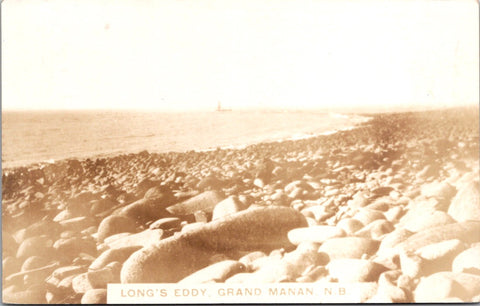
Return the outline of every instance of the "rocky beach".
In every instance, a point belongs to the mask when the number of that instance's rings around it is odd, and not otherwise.
[[[473,107],[416,112],[368,114],[372,119],[351,130],[305,139],[255,144],[242,149],[219,149],[215,151],[124,154],[106,158],[70,159],[2,170],[2,191],[3,303],[106,303],[107,283],[114,283],[254,284],[265,283],[346,283],[359,286],[361,294],[354,302],[397,303],[420,302],[480,302],[479,109]]]

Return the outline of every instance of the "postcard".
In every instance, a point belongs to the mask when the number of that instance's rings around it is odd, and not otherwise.
[[[480,302],[479,73],[479,30],[478,1],[465,0],[420,0],[408,1],[358,0],[198,0],[4,0],[2,8],[2,302],[24,304],[68,304],[375,303],[441,303]]]

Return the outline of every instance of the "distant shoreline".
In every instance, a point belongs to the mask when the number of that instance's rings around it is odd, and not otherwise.
[[[343,113],[337,115],[354,116],[358,118],[365,118],[360,123],[349,126],[343,128],[325,131],[318,133],[308,133],[300,135],[292,135],[292,136],[279,139],[272,139],[238,145],[221,145],[217,147],[212,147],[203,149],[199,148],[185,149],[187,150],[161,151],[149,150],[145,149],[141,150],[129,151],[120,150],[112,152],[97,153],[87,152],[85,154],[62,158],[39,161],[25,162],[15,162],[17,161],[2,162],[2,172],[11,172],[18,168],[36,168],[69,160],[75,160],[84,161],[89,159],[92,160],[106,158],[113,158],[119,156],[133,154],[138,154],[146,150],[151,153],[160,154],[166,154],[170,153],[179,154],[185,154],[189,152],[209,152],[219,150],[243,150],[249,147],[264,144],[272,144],[316,138],[348,131],[364,126],[374,118],[381,115],[411,113],[439,112],[451,110],[475,108],[474,105],[470,107],[460,107],[445,109],[440,109],[428,111],[416,111],[412,110],[407,112],[375,113],[367,113],[360,115]]]
[[[93,151],[74,154],[70,156],[38,160],[31,159],[29,160],[12,160],[4,161],[2,155],[2,171],[9,171],[16,168],[33,167],[40,167],[51,164],[72,159],[81,160],[104,158],[111,158],[119,155],[128,154],[135,154],[146,150],[152,153],[159,153],[159,154],[172,152],[181,154],[186,153],[191,151],[202,152],[214,151],[219,149],[226,150],[240,150],[252,145],[263,143],[277,143],[286,141],[313,138],[324,135],[329,135],[341,131],[350,130],[363,123],[369,121],[371,117],[356,115],[351,115],[336,113],[327,113],[319,112],[318,115],[326,115],[333,118],[337,117],[345,120],[352,121],[351,124],[340,128],[332,127],[332,129],[324,130],[320,132],[308,132],[296,133],[293,129],[289,136],[277,136],[273,135],[269,136],[265,139],[255,139],[247,140],[242,144],[226,144],[212,145],[208,147],[193,147],[189,149],[177,150],[158,150],[146,148],[129,150],[127,149],[120,149],[113,151],[105,151],[97,152]],[[221,115],[221,112],[212,111],[207,113],[217,114]],[[315,115],[318,113],[305,112],[309,115]],[[272,113],[282,114],[284,112],[276,111]],[[251,113],[239,111],[237,113]],[[226,112],[227,115],[234,112]],[[117,111],[111,110],[114,114]],[[267,115],[271,111],[266,111]],[[117,112],[124,113],[122,110]],[[67,113],[76,113],[67,111]],[[95,111],[91,114],[97,114]],[[298,113],[304,113],[302,111]],[[280,132],[285,133],[285,131]]]

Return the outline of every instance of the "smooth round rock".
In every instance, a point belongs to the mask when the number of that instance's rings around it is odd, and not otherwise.
[[[181,227],[180,226],[182,221],[178,218],[174,217],[169,217],[171,218],[162,218],[153,222],[149,227],[151,229],[160,229],[164,230]]]
[[[453,223],[424,230],[414,234],[396,246],[402,249],[413,252],[422,247],[427,245],[452,239],[458,239],[464,242],[471,243],[480,241],[480,221],[466,221],[459,223]]]
[[[329,272],[329,275],[333,277],[339,281],[337,282],[368,282],[377,281],[379,276],[382,272],[387,271],[385,267],[377,263],[368,260],[358,259],[335,259],[329,262],[327,266],[326,266]]]
[[[379,219],[372,222],[360,230],[355,233],[355,236],[362,237],[371,238],[377,240],[381,239],[380,238],[394,230],[392,223],[386,220],[382,219]]]
[[[103,242],[106,238],[115,234],[127,232],[133,233],[136,232],[137,225],[135,220],[131,218],[123,216],[111,215],[102,220],[98,227],[97,238],[99,242]]]
[[[448,212],[453,218],[459,222],[470,220],[475,220],[480,221],[480,185],[478,181],[471,181],[463,186],[459,191],[452,201],[449,207]]]
[[[209,264],[209,260],[212,255],[222,251],[230,250],[245,251],[264,249],[274,249],[291,245],[287,237],[287,232],[293,228],[306,226],[306,222],[303,216],[291,208],[279,207],[249,209],[226,217],[222,219],[213,221],[184,232],[175,237],[166,238],[150,246],[135,252],[124,263],[121,274],[122,283],[176,282]]]
[[[457,279],[456,275],[450,273],[452,272],[440,272],[421,279],[414,292],[414,301],[418,303],[426,303],[443,302],[449,298],[458,298],[466,302],[473,297],[472,290],[467,290],[464,285],[466,285],[473,288],[473,290],[477,289],[477,293],[480,288],[479,285],[480,276],[476,283],[468,284],[462,284],[461,280]],[[464,279],[467,280],[468,277]]]
[[[170,206],[165,209],[173,215],[188,215],[193,214],[198,211],[202,211],[210,213],[213,211],[214,207],[224,199],[225,199],[225,195],[221,191],[213,190],[209,190],[195,196],[180,203]]]
[[[431,228],[448,224],[454,223],[455,221],[450,215],[442,211],[435,210],[431,209],[414,209],[416,210],[409,211],[400,221],[404,228],[408,230],[413,232],[417,232],[425,230]]]
[[[20,271],[27,271],[43,267],[44,266],[48,263],[48,260],[46,258],[38,256],[30,256],[32,257],[28,257],[23,263],[21,267]]]
[[[256,269],[252,269],[252,264],[256,259],[265,257],[267,256],[264,252],[258,251],[253,251],[255,252],[251,252],[241,257],[238,261],[245,265],[245,267],[255,270]]]
[[[178,282],[180,284],[197,284],[215,282],[224,282],[228,278],[238,273],[246,272],[246,267],[238,261],[232,260],[224,260],[208,266],[198,271],[197,271],[183,279]]]
[[[462,272],[471,273],[475,274],[480,275],[480,245],[465,250],[455,257],[452,264],[452,272]]]
[[[107,290],[105,289],[91,289],[87,291],[86,291],[82,297],[81,299],[81,303],[84,304],[106,304],[107,302]]]
[[[21,268],[21,261],[16,258],[12,256],[6,256],[2,261],[2,274],[4,278],[5,278],[14,273],[18,272]]]
[[[456,188],[445,181],[440,182],[436,181],[434,181],[434,182],[426,184],[421,185],[421,194],[426,197],[434,197],[438,199],[450,200],[457,192]]]
[[[358,220],[364,224],[365,225],[367,225],[376,220],[381,219],[385,219],[385,215],[380,211],[373,210],[365,208],[362,208],[355,214],[353,218]]]
[[[162,240],[148,247],[145,247],[133,253],[124,263],[121,272],[121,283],[172,283],[177,282],[189,275],[203,268],[209,264],[209,259],[215,252],[210,250],[206,250],[199,245],[192,245],[188,240],[171,237]]]
[[[3,292],[2,301],[3,303],[22,304],[42,304],[46,303],[45,293],[46,293],[45,289],[40,285],[36,285],[24,291],[10,292]]]
[[[20,259],[25,259],[31,256],[35,256],[35,255],[48,258],[52,257],[52,246],[53,242],[46,234],[41,236],[36,236],[28,238],[21,243],[17,250],[16,257]]]
[[[141,232],[133,234],[129,234],[108,242],[107,244],[110,249],[114,249],[139,246],[145,247],[156,243],[162,239],[164,234],[164,231],[160,229],[150,230],[152,229],[147,229]]]
[[[355,258],[359,259],[362,258],[363,254],[372,255],[376,252],[379,246],[379,242],[372,239],[359,237],[345,237],[343,238],[333,238],[328,240],[323,243],[319,249],[320,252],[323,252],[328,254],[331,260],[335,259],[346,258]]]
[[[337,223],[337,227],[343,229],[347,235],[352,235],[359,230],[364,227],[363,223],[356,219],[350,218],[346,218],[341,220]]]
[[[293,244],[298,245],[303,242],[316,242],[320,243],[331,238],[341,237],[346,236],[346,233],[340,228],[333,226],[324,226],[320,225],[318,226],[314,226],[302,228],[297,228],[292,230],[288,232],[288,238]]]
[[[113,249],[109,249],[104,252],[93,261],[89,267],[90,270],[95,270],[103,268],[108,264],[115,261],[122,263],[134,252],[142,248],[142,246],[132,246],[128,247],[125,247]]]
[[[239,200],[237,196],[230,196],[217,204],[216,204],[213,210],[212,219],[213,220],[219,219],[232,214],[238,212],[247,208],[247,206]]]

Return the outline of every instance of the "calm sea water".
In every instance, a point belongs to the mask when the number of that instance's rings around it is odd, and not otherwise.
[[[123,153],[135,153],[144,150],[151,152],[160,152],[214,149],[218,147],[237,147],[265,141],[271,141],[306,137],[349,127],[364,120],[362,117],[312,112],[271,112],[261,111],[201,112],[171,113],[120,111],[61,111],[39,112],[15,112],[3,111],[2,116],[2,168],[24,165],[36,162],[74,157],[81,158],[109,155]]]

